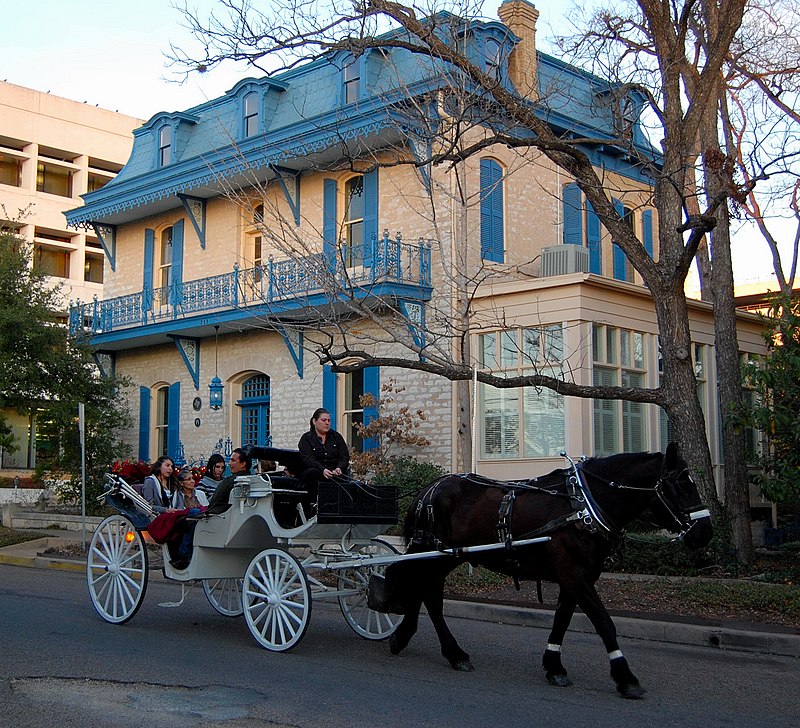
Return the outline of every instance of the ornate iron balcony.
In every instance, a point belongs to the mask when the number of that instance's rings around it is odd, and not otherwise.
[[[423,300],[430,297],[431,277],[431,244],[421,239],[417,244],[403,243],[399,233],[393,240],[385,232],[380,240],[356,245],[341,243],[336,249],[305,257],[277,260],[272,257],[263,265],[241,270],[236,264],[231,272],[190,281],[174,283],[162,288],[143,287],[143,291],[119,297],[75,303],[70,306],[69,327],[71,335],[100,335],[155,323],[184,320],[188,322],[198,314],[238,310],[247,315],[248,310],[267,307],[274,314],[303,308],[305,300],[324,296],[332,300],[343,294],[365,298],[371,296],[398,295],[398,286],[402,287],[402,295]]]

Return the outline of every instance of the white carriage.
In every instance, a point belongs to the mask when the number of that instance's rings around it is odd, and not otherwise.
[[[387,563],[399,557],[396,547],[380,537],[396,520],[396,496],[359,482],[348,485],[344,499],[354,504],[358,501],[367,508],[325,509],[321,499],[318,512],[307,518],[295,504],[303,498],[302,490],[280,487],[282,479],[262,474],[237,477],[229,499],[230,507],[222,513],[198,518],[194,531],[192,554],[187,568],[175,569],[167,543],[162,545],[164,576],[183,584],[200,581],[210,604],[222,615],[234,617],[244,614],[249,630],[259,644],[272,651],[288,651],[302,639],[309,624],[313,600],[337,600],[346,621],[357,634],[373,641],[391,636],[401,617],[372,611],[367,604],[366,591],[371,574],[383,572]],[[149,566],[148,549],[144,533],[154,517],[148,503],[120,477],[109,475],[105,501],[119,512],[101,521],[91,540],[87,560],[87,582],[92,605],[104,620],[119,625],[136,615],[146,592]],[[259,447],[257,457],[279,460],[292,452]],[[298,512],[297,525],[276,517],[276,507]]]

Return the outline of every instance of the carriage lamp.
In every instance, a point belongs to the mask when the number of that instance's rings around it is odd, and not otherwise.
[[[209,385],[209,405],[211,409],[218,410],[222,408],[223,400],[223,385],[221,379],[216,375],[211,381]]]
[[[212,379],[209,385],[209,405],[212,410],[218,410],[222,408],[223,402],[223,387],[221,379],[218,376],[218,334],[219,326],[215,324],[215,375]]]
[[[136,536],[135,531],[129,530],[125,533],[125,542],[130,543],[134,541]]]

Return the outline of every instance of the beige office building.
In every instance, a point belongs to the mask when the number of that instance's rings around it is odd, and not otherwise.
[[[103,296],[104,252],[100,240],[90,231],[68,229],[63,212],[82,205],[81,195],[100,188],[116,176],[129,157],[133,141],[132,131],[143,124],[142,120],[105,109],[0,81],[0,225],[14,224],[20,236],[32,243],[34,267],[63,285],[65,321],[69,300],[89,301]],[[12,413],[10,419],[22,447],[15,454],[0,453],[0,466],[3,470],[34,467],[35,463],[34,420]]]

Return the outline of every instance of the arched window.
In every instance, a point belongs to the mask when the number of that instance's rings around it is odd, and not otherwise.
[[[258,132],[259,122],[258,104],[259,96],[257,92],[251,92],[244,97],[243,110],[243,120],[244,136],[249,137],[254,135]]]
[[[349,179],[345,185],[345,212],[342,226],[346,248],[346,262],[348,266],[362,265],[364,254],[364,215],[365,211],[364,176],[357,176]]]
[[[158,279],[155,283],[157,287],[166,288],[170,283],[170,276],[173,259],[173,229],[171,226],[162,230],[160,238],[159,268]]]
[[[501,81],[501,46],[498,40],[490,38],[485,41],[485,70],[486,74],[497,81]]]
[[[258,445],[262,446],[270,444],[270,379],[268,375],[258,374],[251,377],[242,383],[241,397],[237,403],[241,413],[241,439],[243,444]]]
[[[164,126],[160,128],[159,137],[159,166],[165,166],[171,163],[172,130],[170,126]]]
[[[502,263],[504,259],[504,211],[503,188],[504,183],[502,167],[493,159],[485,158],[480,160],[480,220],[481,258],[485,260]]]

